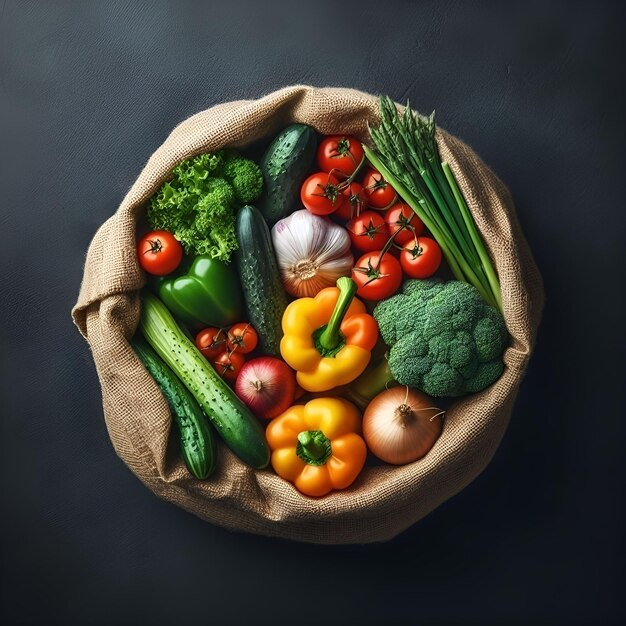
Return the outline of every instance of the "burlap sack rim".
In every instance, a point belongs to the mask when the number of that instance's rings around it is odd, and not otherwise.
[[[486,405],[490,406],[489,397],[490,393],[495,395],[497,387],[509,377],[518,380],[513,384],[514,388],[508,397],[512,405],[520,378],[530,355],[539,319],[539,315],[530,318],[537,321],[531,330],[530,341],[524,342],[515,337],[515,345],[507,349],[505,356],[505,361],[507,369],[501,380],[488,390],[480,394],[480,400],[484,400]],[[104,301],[110,298],[128,300],[134,296],[128,293],[128,282],[126,285],[122,285],[110,287],[106,295],[98,293],[85,294],[82,287],[78,302],[72,312],[74,321],[83,335],[89,340],[87,335],[86,314],[86,309],[92,309],[104,306]],[[162,473],[161,469],[157,467],[152,451],[146,442],[142,440],[145,445],[140,447],[143,449],[137,451],[149,471],[150,476],[140,476],[146,484],[154,482],[162,483],[165,478]],[[142,172],[118,209],[116,215],[126,211],[125,219],[130,219],[136,223],[138,203],[132,198],[137,192],[136,188],[144,173]],[[312,89],[307,86],[293,86],[266,96],[266,98],[275,98],[278,108],[282,102],[289,102],[289,98],[302,89],[302,97],[306,96],[306,90]],[[182,128],[187,128],[189,124],[193,124],[195,118],[208,112],[201,112],[182,122],[174,129],[166,141],[152,156],[145,167],[144,172],[150,169],[152,164],[159,159],[161,151],[171,138]],[[151,192],[155,191],[162,182],[167,178],[172,166],[181,159],[171,159],[175,162],[165,162],[161,164],[162,172],[157,176],[155,171],[151,177]],[[355,493],[351,491],[345,491],[332,494],[339,511],[342,507],[342,500],[355,504]],[[409,483],[403,486],[404,494],[396,492],[386,494],[395,504],[399,503],[403,496],[411,500],[413,484]],[[231,113],[230,118],[235,124],[238,119],[246,116],[248,107],[254,108],[258,103],[254,101],[238,101],[242,106],[238,113]],[[489,169],[491,184],[500,188],[500,192],[510,197],[506,188]],[[512,212],[507,214],[508,219],[512,222],[511,226],[518,237],[522,234],[518,224],[516,214]],[[177,492],[182,489],[185,493],[189,493],[189,486],[182,488],[178,486],[179,477],[171,477],[167,484]],[[197,145],[193,146],[194,142],[192,140],[187,155],[196,154],[208,148],[202,141]],[[314,511],[318,509],[321,501],[304,498],[307,508]],[[439,138],[444,144],[447,140],[453,144],[457,140],[449,136],[442,130]],[[140,279],[135,283],[139,289],[143,284],[143,275],[133,276],[131,271],[131,277],[135,280]],[[370,468],[366,471],[387,474],[386,468]],[[453,407],[457,414],[461,413],[464,402],[460,401]],[[453,154],[448,160],[454,169],[459,166]],[[446,428],[450,428],[450,422],[455,413],[451,410],[446,421]],[[188,507],[179,499],[175,499],[176,503],[196,513],[192,506]],[[267,492],[260,488],[258,493],[263,496],[263,500],[267,505]],[[538,302],[530,303],[541,309],[543,298],[541,294]],[[234,105],[231,103],[226,103],[209,110],[213,112],[221,107]],[[271,517],[271,506],[267,506],[263,514]],[[362,520],[368,518],[367,509],[361,511]],[[535,280],[542,281],[534,265]],[[508,414],[501,432],[503,433],[508,423]],[[129,328],[122,328],[121,333],[126,336]],[[232,526],[229,520],[223,520],[225,526]],[[133,442],[137,439],[129,434],[129,441]],[[107,220],[99,230],[104,229],[110,220]],[[523,247],[527,246],[525,239],[519,244]],[[479,400],[478,396],[472,396],[472,402]],[[328,500],[325,500],[324,513],[326,513]],[[366,98],[374,98],[366,94],[358,94]],[[220,145],[212,145],[210,149],[217,149]],[[414,464],[423,464],[427,458]],[[480,228],[480,215],[476,215]],[[372,515],[376,517],[379,513],[375,510]],[[134,246],[131,251],[134,261]],[[161,492],[161,497],[170,498]],[[454,494],[448,493],[444,497],[449,497]],[[351,93],[351,90],[338,90]],[[144,186],[143,194],[145,198],[146,191]],[[318,94],[325,90],[316,90]],[[487,459],[483,467],[491,460]],[[305,522],[310,525],[311,519]],[[475,477],[471,476],[467,483]],[[438,443],[442,441],[444,434]],[[274,476],[275,480],[281,480]],[[381,497],[386,496],[382,492]],[[218,519],[215,523],[221,523]],[[128,347],[133,356],[132,350]],[[110,218],[115,219],[115,215]],[[497,442],[494,451],[497,446]]]

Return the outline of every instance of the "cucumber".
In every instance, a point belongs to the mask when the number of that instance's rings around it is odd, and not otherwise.
[[[192,475],[199,479],[206,479],[215,469],[216,443],[210,423],[194,398],[187,389],[178,379],[171,370],[161,359],[143,337],[136,335],[131,341],[132,347],[140,360],[158,385],[167,401],[178,428],[182,455],[186,465]]]
[[[282,317],[288,303],[287,296],[282,284],[269,229],[259,210],[252,206],[245,206],[237,213],[236,232],[239,247],[235,256],[245,301],[248,321],[258,333],[261,352],[279,357],[280,341],[282,337]]]
[[[317,142],[317,134],[313,128],[304,124],[294,124],[289,126],[276,136],[262,157],[260,164],[265,183],[264,192],[257,205],[270,227],[293,211],[300,195],[300,188],[306,176],[310,173],[316,156]]]
[[[270,455],[261,424],[227,384],[217,373],[188,337],[182,331],[163,303],[147,290],[141,290],[141,315],[139,325],[141,332],[157,353],[192,394],[211,422],[224,442],[236,456],[249,466],[258,469],[266,468],[269,463]]]

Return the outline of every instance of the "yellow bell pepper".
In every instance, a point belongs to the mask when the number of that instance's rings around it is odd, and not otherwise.
[[[357,287],[352,279],[344,277],[338,279],[337,286],[323,289],[313,298],[307,297],[296,300],[289,304],[284,313],[282,323],[284,335],[279,348],[283,359],[295,370],[299,385],[306,390],[314,392],[326,391],[354,380],[366,369],[371,357],[371,352],[378,338],[378,327],[375,319],[366,312],[365,304],[354,297]]]
[[[339,398],[316,398],[303,405],[294,405],[281,415],[270,422],[266,430],[266,438],[271,451],[271,464],[278,475],[294,484],[303,494],[311,496],[323,496],[335,489],[344,489],[352,484],[364,466],[367,453],[366,444],[360,435],[361,417],[357,408],[349,401]]]

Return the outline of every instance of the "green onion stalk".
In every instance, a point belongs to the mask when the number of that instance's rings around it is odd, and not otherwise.
[[[429,117],[423,118],[411,110],[408,101],[403,113],[399,113],[394,102],[388,96],[381,96],[380,103],[381,122],[377,128],[369,128],[374,150],[364,144],[365,156],[420,218],[437,241],[455,278],[473,284],[489,304],[502,311],[501,291],[498,279],[483,241],[449,164],[441,161],[435,137],[436,128],[434,111]]]

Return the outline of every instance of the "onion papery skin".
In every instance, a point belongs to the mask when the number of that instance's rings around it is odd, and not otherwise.
[[[435,406],[431,398],[420,391],[399,386],[380,393],[370,402],[363,416],[363,436],[372,454],[384,462],[395,465],[402,465],[413,462],[425,456],[432,448],[443,430],[443,412]]]

